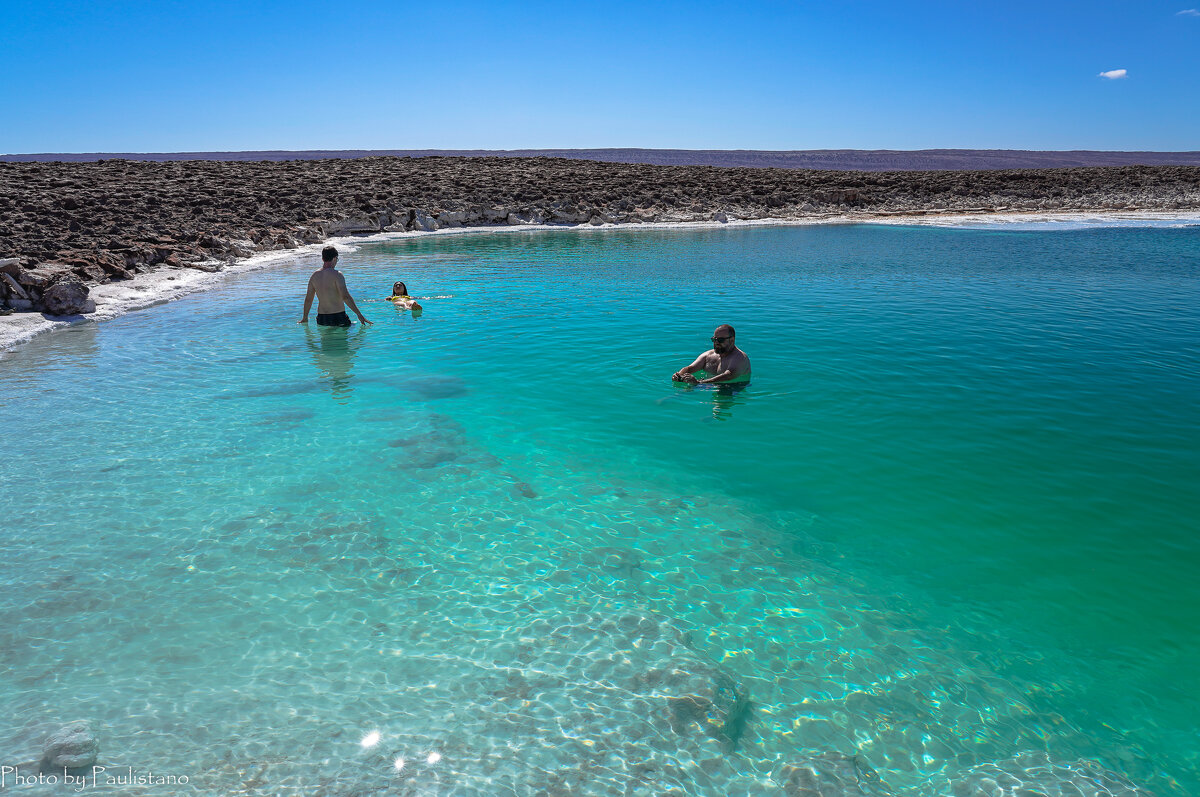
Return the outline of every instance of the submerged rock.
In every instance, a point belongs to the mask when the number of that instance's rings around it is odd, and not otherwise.
[[[773,775],[773,780],[779,784],[787,797],[889,797],[892,793],[882,783],[877,773],[859,756],[847,756],[836,753],[825,753],[790,764],[781,765]]]
[[[952,783],[950,793],[956,797],[975,797],[982,794],[991,797],[1025,797],[1030,794],[1048,797],[1151,797],[1153,793],[1092,761],[1082,760],[1064,764],[1052,761],[1046,754],[1030,752],[1021,754],[1009,759],[977,765]]]
[[[672,728],[678,733],[687,733],[692,727],[697,727],[704,733],[721,742],[725,749],[732,752],[741,736],[750,715],[750,703],[746,691],[725,672],[712,668],[705,668],[691,677],[690,688],[685,693],[667,698],[671,713]]]
[[[424,773],[413,771],[412,792],[436,791],[470,794],[585,794],[617,797],[630,794],[764,794],[761,779],[734,751],[752,714],[747,693],[734,677],[687,646],[680,631],[666,618],[632,607],[618,608],[607,602],[582,612],[556,611],[539,602],[521,602],[514,622],[499,623],[494,604],[456,605],[451,613],[423,616],[420,628],[440,627],[450,623],[470,634],[472,650],[452,656],[437,655],[436,666],[404,667],[400,657],[390,675],[394,694],[423,693],[432,682],[442,686],[422,700],[441,700],[449,714],[445,729],[425,717],[431,709],[399,697],[394,734],[411,750],[460,748],[453,783],[426,781]],[[406,655],[419,655],[420,639],[400,636]],[[403,718],[403,710],[420,715],[419,720]]]
[[[87,721],[80,720],[71,723],[55,731],[48,736],[44,744],[41,765],[44,770],[78,769],[92,766],[97,759],[99,747],[98,738]]]
[[[608,572],[625,576],[631,576],[643,563],[642,556],[636,551],[627,547],[599,546],[589,550],[582,554],[581,559],[587,565],[600,568]]]

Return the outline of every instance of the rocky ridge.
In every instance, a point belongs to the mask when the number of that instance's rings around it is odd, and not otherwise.
[[[278,161],[348,159],[385,156],[418,158],[435,157],[540,157],[636,164],[872,171],[980,170],[1136,166],[1200,166],[1200,151],[1180,152],[1075,150],[1065,151],[938,149],[916,150],[864,150],[842,149],[808,150],[701,150],[639,148],[460,150],[438,149],[396,150],[272,150],[215,152],[105,153],[41,153],[0,155],[0,162],[82,162],[118,159],[138,161]]]
[[[129,161],[0,163],[0,312],[39,311],[62,315],[90,312],[86,286],[126,279],[163,265],[211,270],[257,252],[293,248],[338,236],[473,226],[547,224],[579,225],[882,216],[954,213],[1186,210],[1200,208],[1200,167],[1155,166],[983,171],[870,172],[697,166],[657,166],[548,158],[370,157],[356,159],[277,161]]]

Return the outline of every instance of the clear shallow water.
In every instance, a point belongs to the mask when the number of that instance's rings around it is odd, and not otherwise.
[[[38,338],[1,362],[2,439],[0,696],[13,719],[0,735],[0,762],[34,759],[46,723],[88,716],[102,729],[102,764],[189,775],[195,793],[539,793],[582,783],[595,794],[678,786],[693,794],[771,793],[795,765],[872,794],[976,793],[1008,775],[1049,794],[1064,779],[1119,791],[1119,776],[1163,795],[1200,792],[1194,683],[1200,647],[1196,484],[1200,482],[1200,229],[958,229],[858,226],[768,229],[575,231],[427,238],[367,246],[342,258],[350,286],[375,326],[343,333],[295,325],[309,263],[232,277],[223,288],[131,315]],[[702,691],[718,665],[746,689],[755,707],[733,753],[695,728],[671,727],[668,697]],[[668,374],[692,359],[720,322],[734,323],[755,367],[752,385],[736,393],[671,385]],[[418,319],[381,300],[396,278],[429,301]]]

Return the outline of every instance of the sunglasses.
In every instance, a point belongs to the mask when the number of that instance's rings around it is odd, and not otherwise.
[[[725,336],[723,337],[711,337],[711,341],[715,343],[720,342],[724,342],[729,340],[733,338],[733,336]]]

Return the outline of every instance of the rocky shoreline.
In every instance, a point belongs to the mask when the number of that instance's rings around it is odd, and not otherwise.
[[[1144,166],[986,171],[864,172],[694,166],[656,166],[549,158],[373,157],[349,160],[265,161],[129,161],[0,163],[0,313],[27,312],[68,315],[92,312],[89,286],[128,279],[163,266],[215,271],[234,261],[264,251],[290,249],[348,235],[506,225],[591,225],[775,219],[870,218],[952,213],[1200,210],[1200,166]]]

